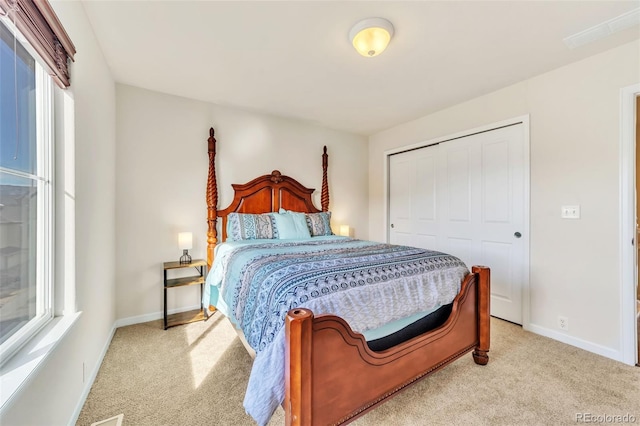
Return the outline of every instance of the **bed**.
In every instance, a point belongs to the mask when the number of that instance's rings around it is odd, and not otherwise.
[[[328,157],[326,146],[322,155],[323,172],[320,210],[311,201],[314,190],[275,170],[243,184],[233,184],[234,198],[228,207],[219,210],[215,164],[216,140],[211,127],[208,140],[209,168],[206,197],[208,210],[207,259],[209,267],[204,302],[211,312],[218,309],[242,330],[241,337],[257,352],[245,399],[245,407],[258,424],[266,424],[275,406],[283,405],[287,425],[320,425],[348,423],[392,397],[403,389],[469,352],[477,364],[484,365],[488,362],[490,331],[489,322],[490,272],[488,267],[473,266],[469,272],[463,263],[448,254],[329,235],[321,232],[329,214]],[[311,238],[298,238],[304,216]],[[376,336],[377,331],[395,324],[396,328]],[[365,299],[378,305],[366,308],[360,303]],[[415,289],[414,282],[423,283],[428,290]],[[276,252],[279,264],[270,259]],[[218,241],[218,220],[222,236]]]

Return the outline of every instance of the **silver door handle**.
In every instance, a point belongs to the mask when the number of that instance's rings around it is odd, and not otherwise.
[[[515,232],[514,235],[516,238],[521,238],[522,234],[519,232]]]

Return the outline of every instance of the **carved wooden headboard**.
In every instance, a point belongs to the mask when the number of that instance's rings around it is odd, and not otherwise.
[[[213,253],[218,240],[217,222],[218,218],[222,218],[222,241],[226,241],[226,224],[228,214],[233,212],[248,213],[257,213],[278,212],[280,208],[300,212],[312,213],[329,210],[329,194],[327,178],[328,159],[327,148],[323,147],[322,162],[323,171],[321,199],[321,210],[316,208],[312,200],[314,189],[305,187],[293,178],[283,175],[276,169],[269,174],[260,176],[244,184],[232,184],[234,191],[234,198],[228,207],[218,210],[218,192],[215,169],[216,141],[213,128],[210,128],[210,136],[208,140],[209,167],[206,196],[208,229],[207,234],[207,260],[209,268],[213,262]]]

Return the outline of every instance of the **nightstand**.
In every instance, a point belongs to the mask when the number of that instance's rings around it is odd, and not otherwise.
[[[164,329],[178,325],[205,320],[205,314],[202,303],[203,290],[206,274],[207,262],[202,259],[197,259],[188,264],[182,264],[178,261],[168,262],[164,262]],[[200,285],[200,309],[177,313],[171,315],[167,315],[167,290],[194,285]],[[179,269],[192,268],[196,268],[197,274],[185,277],[168,279],[168,275],[169,271]]]

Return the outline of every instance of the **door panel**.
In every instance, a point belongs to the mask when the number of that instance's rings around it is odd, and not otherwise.
[[[415,246],[423,248],[435,247],[437,244],[437,229],[436,176],[437,169],[436,164],[436,156],[437,150],[430,152],[426,152],[421,156],[416,159],[416,177],[412,184],[412,200],[414,200],[412,213],[415,219],[413,226],[416,237],[414,241]]]
[[[509,174],[509,156],[508,141],[500,141],[495,143],[488,143],[482,146],[482,160],[483,196],[485,201],[483,204],[483,222],[489,222],[504,223],[509,222],[510,213]]]
[[[492,314],[518,324],[522,324],[522,290],[525,270],[524,245],[529,236],[522,236],[524,229],[524,151],[523,125],[504,128],[482,134],[478,141],[482,148],[482,174],[483,178],[482,221],[480,227],[483,257],[481,261],[488,265],[496,265],[492,270]],[[517,238],[516,233],[522,235]]]
[[[390,167],[394,177],[390,181],[390,204],[393,218],[390,243],[402,245],[411,245],[413,239],[412,218],[412,200],[411,187],[413,183],[415,172],[415,164],[413,160],[405,157],[391,158]]]
[[[430,157],[417,159],[416,163],[417,183],[420,183],[415,187],[416,207],[416,212],[419,220],[432,221],[436,219],[436,196],[435,192],[436,188],[436,171],[435,156],[428,156]]]
[[[448,204],[447,217],[449,221],[469,222],[471,218],[470,210],[470,203],[471,187],[469,153],[469,149],[447,151],[446,171],[448,191]]]
[[[389,180],[390,196],[390,219],[389,242],[393,244],[407,245],[430,249],[435,249],[438,237],[438,226],[436,194],[437,180],[437,149],[430,147],[402,155],[390,157],[390,173],[394,178]]]
[[[470,238],[458,238],[450,237],[446,239],[447,243],[443,251],[451,254],[455,253],[455,256],[459,257],[465,264],[470,265],[475,256],[473,255],[474,249],[474,241]]]
[[[507,243],[487,241],[482,241],[482,256],[483,264],[488,265],[500,265],[500,267],[491,270],[491,284],[492,296],[500,299],[504,301],[513,301],[514,295],[518,293],[514,289],[514,284],[511,278],[510,267],[511,251],[512,245]]]

